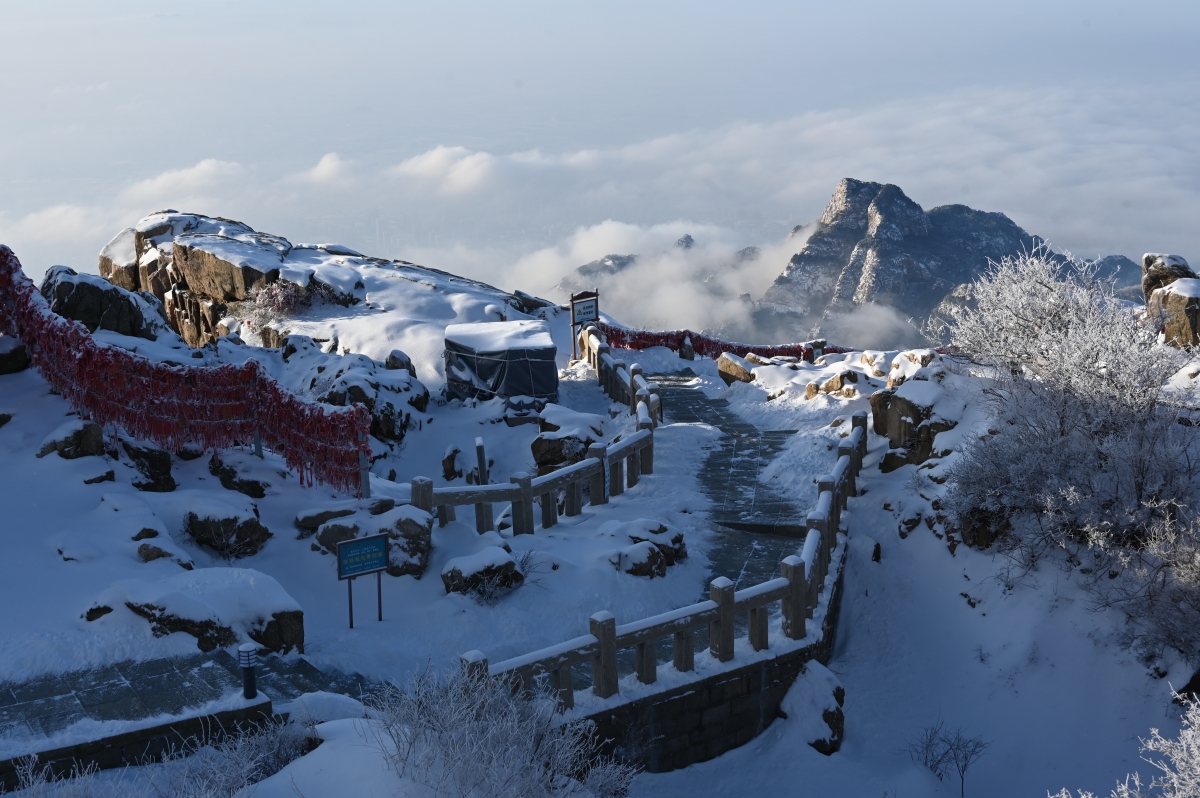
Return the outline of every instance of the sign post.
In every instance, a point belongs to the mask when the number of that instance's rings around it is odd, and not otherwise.
[[[572,358],[577,360],[578,352],[577,327],[581,328],[588,323],[599,320],[598,303],[598,288],[591,291],[587,291],[570,295],[572,339]]]
[[[356,577],[374,573],[377,577],[378,620],[382,622],[382,599],[381,574],[387,568],[389,557],[389,536],[386,533],[372,536],[341,541],[337,545],[338,580],[347,580],[349,609],[349,628],[354,628],[353,596],[352,583]]]

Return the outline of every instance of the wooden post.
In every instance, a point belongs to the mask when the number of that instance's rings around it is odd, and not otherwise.
[[[658,640],[654,639],[638,643],[636,647],[636,671],[638,680],[645,684],[651,684],[657,681],[656,671],[657,667],[656,649]]]
[[[710,653],[720,661],[725,662],[732,660],[734,655],[734,612],[735,590],[734,583],[726,577],[719,577],[710,582],[710,599],[717,604],[718,619],[710,625]]]
[[[485,532],[494,530],[494,517],[492,505],[488,503],[477,503],[475,507],[477,532],[481,535]],[[480,486],[489,485],[490,475],[484,443],[482,437],[476,437],[475,444],[477,457],[478,481]]]
[[[624,492],[623,457],[612,457],[608,458],[609,476],[609,491],[611,496],[616,496],[620,495]]]
[[[433,513],[433,483],[431,479],[424,477],[415,477],[411,483],[411,504],[415,507],[429,513]]]
[[[571,666],[564,666],[551,671],[551,685],[556,694],[558,706],[561,710],[574,708],[572,675]]]
[[[566,488],[565,507],[565,515],[569,517],[579,516],[582,512],[583,501],[582,494],[582,480],[575,480],[568,484]]]
[[[599,698],[606,698],[616,694],[618,690],[616,627],[615,617],[611,612],[601,611],[592,615],[589,620],[590,632],[599,642],[599,652],[593,660],[593,691]]]
[[[588,448],[587,458],[595,458],[599,460],[600,467],[598,472],[591,475],[589,484],[590,502],[592,506],[606,504],[608,500],[605,487],[607,467],[607,446],[599,444],[593,444]]]
[[[806,636],[806,626],[808,586],[805,577],[804,561],[798,556],[792,555],[781,561],[781,575],[790,581],[790,592],[782,601],[782,626],[784,635],[790,640],[800,640]]]
[[[461,655],[460,662],[463,673],[468,679],[475,680],[482,679],[488,676],[488,661],[486,656],[481,652],[477,650],[472,650]]]
[[[532,488],[530,475],[524,472],[520,472],[510,477],[510,482],[518,485],[520,494],[519,500],[513,502],[513,526],[514,534],[534,534],[533,501]]]
[[[540,495],[542,522],[543,529],[548,529],[552,527],[556,524],[558,519],[557,506],[557,491],[548,491]]]
[[[680,672],[691,672],[694,668],[694,632],[690,629],[673,634],[673,663],[676,670]]]
[[[766,650],[769,646],[768,634],[768,610],[766,606],[751,608],[749,612],[749,638],[752,648],[756,651]]]

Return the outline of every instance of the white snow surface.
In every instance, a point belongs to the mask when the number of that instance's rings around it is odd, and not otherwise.
[[[447,325],[445,332],[445,340],[471,349],[477,352],[496,352],[510,350],[537,349],[546,349],[555,346],[547,322],[539,320],[518,320],[520,321],[467,323]]]
[[[1164,294],[1176,295],[1188,298],[1196,298],[1200,297],[1200,279],[1192,278],[1181,278],[1171,283],[1163,289]]]
[[[134,266],[137,262],[135,240],[135,230],[131,228],[126,228],[120,232],[101,250],[100,255],[111,260],[114,266]]]

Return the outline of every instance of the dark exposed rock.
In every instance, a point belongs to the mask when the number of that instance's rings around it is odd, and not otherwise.
[[[0,375],[16,373],[27,369],[30,365],[30,359],[25,345],[16,337],[0,334]]]
[[[888,406],[891,398],[895,394],[895,389],[884,389],[872,393],[868,400],[871,407],[873,431],[878,435],[887,435]]]
[[[152,528],[147,527],[142,529],[132,537],[132,540],[137,541],[159,537],[159,532]]]
[[[559,437],[540,435],[531,443],[531,450],[538,467],[538,476],[549,473],[562,467],[582,461],[586,456],[588,447],[596,441],[590,438],[581,438],[574,436],[563,436]]]
[[[755,378],[752,372],[752,366],[747,360],[727,352],[721,354],[717,362],[719,375],[724,382],[729,385],[736,381],[751,383]]]
[[[12,414],[6,413],[0,413],[0,429],[12,419]]]
[[[432,549],[432,538],[433,516],[427,513],[415,511],[415,507],[410,509],[401,515],[395,526],[395,534],[391,536],[390,562],[386,573],[393,576],[411,575],[419,579],[425,572]]]
[[[321,525],[316,535],[316,542],[330,552],[335,553],[339,543],[353,539],[358,536],[359,527],[352,523],[341,523],[331,522]]]
[[[667,565],[666,558],[660,549],[649,541],[634,544],[621,550],[615,558],[617,569],[634,576],[642,576],[650,578],[665,576]]]
[[[339,507],[305,512],[296,516],[295,525],[300,529],[312,533],[328,522],[334,519],[351,515],[356,512],[356,508],[352,506]]]
[[[286,654],[294,650],[303,655],[305,635],[303,611],[293,610],[273,613],[272,618],[260,629],[251,628],[248,632],[248,636],[264,648],[273,652]]]
[[[84,480],[84,484],[96,484],[111,481],[115,481],[115,471],[111,469],[100,475]]]
[[[209,652],[219,647],[224,648],[232,645],[237,642],[237,637],[231,628],[223,626],[212,620],[197,621],[169,614],[164,608],[151,604],[137,604],[127,601],[126,606],[134,613],[150,621],[152,634],[156,637],[162,637],[177,632],[181,632],[191,635],[197,639],[197,647],[204,652]]]
[[[52,311],[64,317],[81,322],[91,332],[101,329],[154,341],[157,337],[156,328],[162,326],[164,321],[151,301],[140,295],[124,291],[102,279],[91,275],[81,275],[65,266],[54,266],[47,272],[40,289]]]
[[[209,462],[209,473],[218,478],[225,489],[239,492],[252,498],[258,499],[265,497],[265,489],[271,485],[260,481],[247,478],[239,477],[237,470],[231,464],[219,460],[215,451]]]
[[[171,457],[169,453],[152,445],[133,444],[128,441],[122,441],[123,448],[144,480],[133,483],[135,488],[149,492],[169,492],[175,490],[176,484],[171,474]]]
[[[660,524],[655,527],[648,528],[643,531],[627,533],[629,538],[633,543],[649,542],[653,544],[663,556],[664,567],[669,567],[687,558],[688,554],[683,532],[672,532],[666,525]]]
[[[94,621],[101,617],[110,613],[114,610],[110,607],[105,605],[90,607],[84,614],[85,619],[89,622]]]
[[[64,459],[74,459],[86,456],[99,456],[105,454],[102,428],[96,423],[89,421],[82,421],[59,428],[62,434],[44,443],[36,457],[43,457],[55,451]]]
[[[451,481],[455,479],[463,477],[463,469],[461,459],[461,450],[457,447],[452,446],[446,453],[442,461],[443,477],[446,481]]]
[[[1142,277],[1141,284],[1144,298],[1148,302],[1154,290],[1167,286],[1179,279],[1197,278],[1196,273],[1191,270],[1187,262],[1182,256],[1156,253],[1148,253],[1143,256],[1142,265]]]
[[[233,558],[245,557],[257,553],[271,536],[270,531],[255,517],[236,513],[224,517],[202,517],[191,511],[185,516],[184,531],[200,544],[207,546],[223,556]]]
[[[466,563],[459,567],[453,559],[441,575],[442,580],[447,593],[478,593],[511,588],[521,584],[524,580],[524,576],[517,568],[517,564],[510,554],[496,547],[483,550],[491,556],[491,562],[481,567],[467,569]],[[459,558],[465,560],[470,558]]]
[[[386,358],[384,367],[388,370],[404,370],[414,377],[416,376],[414,365],[408,355],[402,351],[397,349],[393,349]]]
[[[171,558],[173,554],[151,544],[143,543],[137,548],[137,555],[141,561],[147,563],[158,559]]]

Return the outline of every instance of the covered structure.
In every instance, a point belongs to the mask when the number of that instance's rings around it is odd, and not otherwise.
[[[556,351],[547,322],[539,320],[508,321],[448,325],[445,334],[445,360],[448,395],[452,398],[485,400],[493,398],[529,397],[540,405],[558,400],[558,371],[556,363]]]

